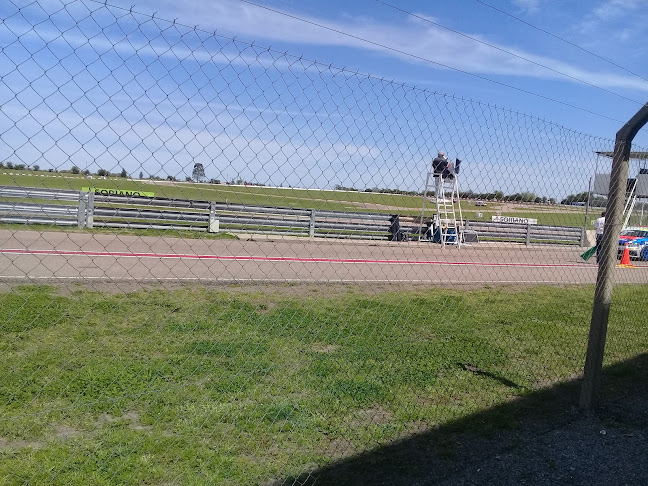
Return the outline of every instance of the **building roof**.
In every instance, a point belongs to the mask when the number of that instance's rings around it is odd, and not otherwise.
[[[648,160],[648,152],[630,152],[630,159],[644,160]],[[614,154],[614,152],[604,151],[597,151],[596,154],[612,158]]]

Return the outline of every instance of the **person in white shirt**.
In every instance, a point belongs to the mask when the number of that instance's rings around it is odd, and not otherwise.
[[[594,228],[596,232],[596,248],[597,264],[599,261],[599,257],[602,244],[603,232],[604,234],[605,217],[606,213],[602,212],[600,217],[594,221]]]

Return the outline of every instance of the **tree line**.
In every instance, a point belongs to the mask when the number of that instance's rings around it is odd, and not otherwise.
[[[472,190],[459,191],[460,198],[467,199],[473,199],[495,201],[511,201],[550,204],[556,204],[556,199],[551,197],[539,196],[532,192],[521,192],[506,195],[503,191],[481,192],[476,192]],[[406,195],[411,196],[423,196],[423,191],[412,191],[389,188],[369,188],[361,190],[353,187],[349,187],[338,184],[334,186],[335,190],[345,191],[388,194]],[[428,195],[433,196],[435,191],[430,191]]]

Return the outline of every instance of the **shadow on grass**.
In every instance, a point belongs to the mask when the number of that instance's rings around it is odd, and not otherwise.
[[[555,484],[648,484],[648,353],[606,368],[603,377],[603,394],[595,414],[577,409],[580,379],[558,384],[554,386],[444,425],[339,461],[298,477],[285,477],[272,484],[303,485],[380,485]]]

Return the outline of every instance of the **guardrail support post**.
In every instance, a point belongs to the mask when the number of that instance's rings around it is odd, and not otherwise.
[[[312,238],[315,236],[315,226],[316,210],[312,209],[310,212],[309,231],[309,237]]]
[[[86,200],[88,196],[86,192],[79,192],[79,204],[77,216],[77,222],[79,228],[84,228],[86,224],[86,220],[87,202]]]
[[[216,210],[214,202],[210,202],[210,209],[208,225],[208,233],[219,233],[219,221],[216,217]]]
[[[531,224],[529,223],[527,223],[526,234],[525,245],[528,246],[530,245],[531,235]]]
[[[88,202],[86,212],[86,218],[85,222],[87,228],[93,228],[94,205],[95,195],[93,191],[88,191]]]

